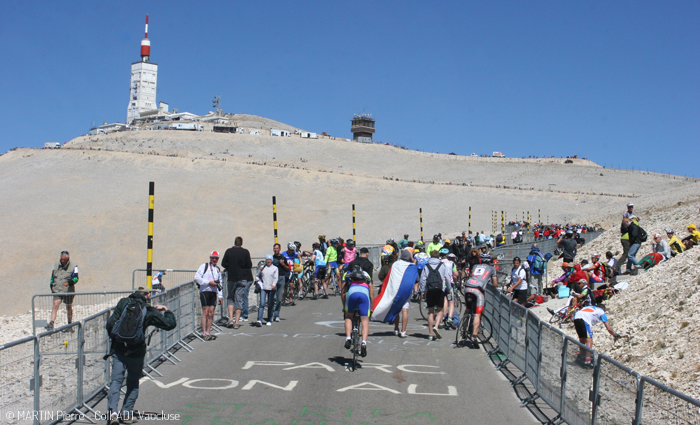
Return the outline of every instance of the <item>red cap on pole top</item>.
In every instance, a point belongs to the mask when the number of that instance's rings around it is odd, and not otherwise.
[[[150,41],[148,38],[148,15],[146,16],[145,33],[145,37],[141,42],[141,52],[142,60],[147,61],[148,61],[150,54]]]

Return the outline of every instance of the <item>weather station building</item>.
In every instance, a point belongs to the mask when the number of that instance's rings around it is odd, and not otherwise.
[[[375,131],[375,120],[368,114],[362,114],[358,115],[355,115],[351,122],[352,122],[351,131],[353,134],[353,140],[358,142],[365,143],[372,143],[372,136]]]
[[[127,124],[131,124],[136,119],[140,117],[142,113],[159,109],[156,100],[158,65],[154,63],[150,62],[150,41],[148,38],[148,16],[147,14],[145,28],[145,37],[141,42],[141,61],[132,63],[131,67],[130,96],[127,111]]]

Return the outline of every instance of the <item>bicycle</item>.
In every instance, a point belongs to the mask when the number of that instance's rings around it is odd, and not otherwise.
[[[467,341],[471,341],[472,336],[474,335],[473,328],[474,317],[476,310],[476,297],[472,294],[465,294],[465,301],[462,321],[458,327],[456,333],[456,338],[454,344],[458,347]],[[481,316],[480,327],[477,333],[476,343],[484,344],[490,340],[492,335],[492,325],[490,321],[483,313]]]
[[[289,281],[285,286],[283,293],[282,305],[285,306],[295,305],[294,301],[299,295],[298,274],[293,272]],[[289,291],[291,287],[292,293],[292,301],[290,302]]]
[[[304,299],[309,293],[313,293],[314,289],[313,274],[313,263],[307,260],[304,264],[301,280],[301,284],[302,290],[299,294],[299,300]]]
[[[328,286],[328,290],[329,294],[328,295],[332,294],[335,296],[340,295],[340,289],[338,283],[338,278],[336,272],[337,268],[330,268],[328,272],[329,273],[330,273]]]
[[[362,324],[360,318],[360,314],[359,310],[355,310],[353,315],[352,322],[351,345],[351,351],[353,356],[352,361],[352,371],[356,370],[358,361],[361,351],[361,346]]]
[[[558,325],[559,328],[561,328],[563,323],[573,322],[574,314],[579,311],[583,307],[579,304],[572,306],[567,306],[565,310],[555,312],[550,319],[549,323],[553,325]]]

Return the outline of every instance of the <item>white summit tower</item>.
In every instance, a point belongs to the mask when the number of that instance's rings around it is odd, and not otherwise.
[[[148,38],[148,15],[146,16],[145,37],[141,42],[141,61],[132,63],[131,68],[130,97],[127,112],[127,124],[131,124],[134,119],[139,117],[141,113],[157,109],[156,96],[158,65],[150,62],[150,41]]]

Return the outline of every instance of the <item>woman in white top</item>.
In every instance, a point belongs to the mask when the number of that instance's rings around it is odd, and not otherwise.
[[[528,285],[527,280],[527,273],[525,269],[521,264],[521,260],[518,256],[513,259],[513,267],[511,271],[511,285],[506,292],[513,292],[513,299],[522,305],[526,302]]]
[[[260,286],[261,290],[260,295],[260,306],[258,310],[258,319],[255,326],[261,327],[266,303],[268,314],[266,322],[267,327],[272,325],[272,315],[274,311],[274,305],[276,296],[276,287],[279,275],[279,269],[273,265],[273,255],[267,255],[265,264],[258,272],[256,278],[256,284]]]

